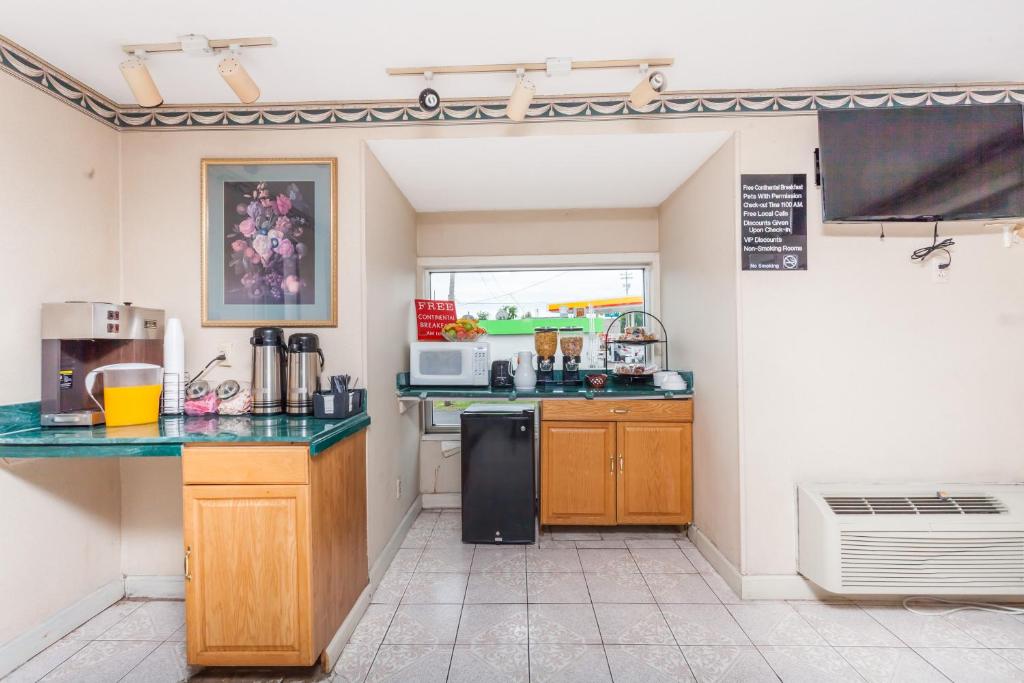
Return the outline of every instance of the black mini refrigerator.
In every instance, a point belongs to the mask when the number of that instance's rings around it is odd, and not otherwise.
[[[462,497],[462,539],[464,543],[487,544],[517,544],[534,543],[536,539],[535,510],[534,410],[531,406],[476,404],[469,407],[461,416]]]

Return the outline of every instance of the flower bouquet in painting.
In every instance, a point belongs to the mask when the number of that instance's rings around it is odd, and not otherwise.
[[[255,183],[229,182],[224,183],[225,201],[225,247],[224,304],[313,304],[316,290],[314,260],[313,182],[292,182],[260,181]]]

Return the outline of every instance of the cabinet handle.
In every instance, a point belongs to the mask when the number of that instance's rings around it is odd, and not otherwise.
[[[614,408],[609,411],[614,414],[627,414],[629,413],[629,409],[625,408]]]
[[[624,459],[622,455],[620,453],[619,458],[619,470],[620,472],[624,472]]]
[[[190,570],[190,562],[191,548],[187,547],[185,552],[184,559],[184,576],[185,580],[190,581],[192,577]]]
[[[613,454],[610,458],[610,474],[614,474],[615,472],[615,455]]]

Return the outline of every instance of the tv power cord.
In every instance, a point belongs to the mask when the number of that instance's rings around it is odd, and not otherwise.
[[[943,616],[965,611],[980,611],[1014,615],[1024,615],[1024,608],[983,602],[968,602],[928,596],[916,596],[906,598],[902,601],[903,607],[912,613],[925,616]],[[944,609],[935,609],[927,610],[914,608],[914,604],[920,604],[922,608],[929,604],[935,605],[948,605],[951,607]]]
[[[936,220],[933,230],[933,242],[931,245],[919,248],[914,251],[911,256],[911,260],[920,262],[924,261],[933,254],[938,251],[945,252],[947,259],[946,263],[937,265],[940,270],[944,270],[950,266],[952,258],[949,248],[955,246],[954,240],[950,238],[946,238],[940,242],[938,239],[938,223]]]

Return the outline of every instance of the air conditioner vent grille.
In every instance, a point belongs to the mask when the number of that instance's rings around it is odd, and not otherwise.
[[[937,496],[825,496],[825,501],[836,515],[982,515],[1007,514],[1007,508],[998,498],[986,495],[971,495]]]

